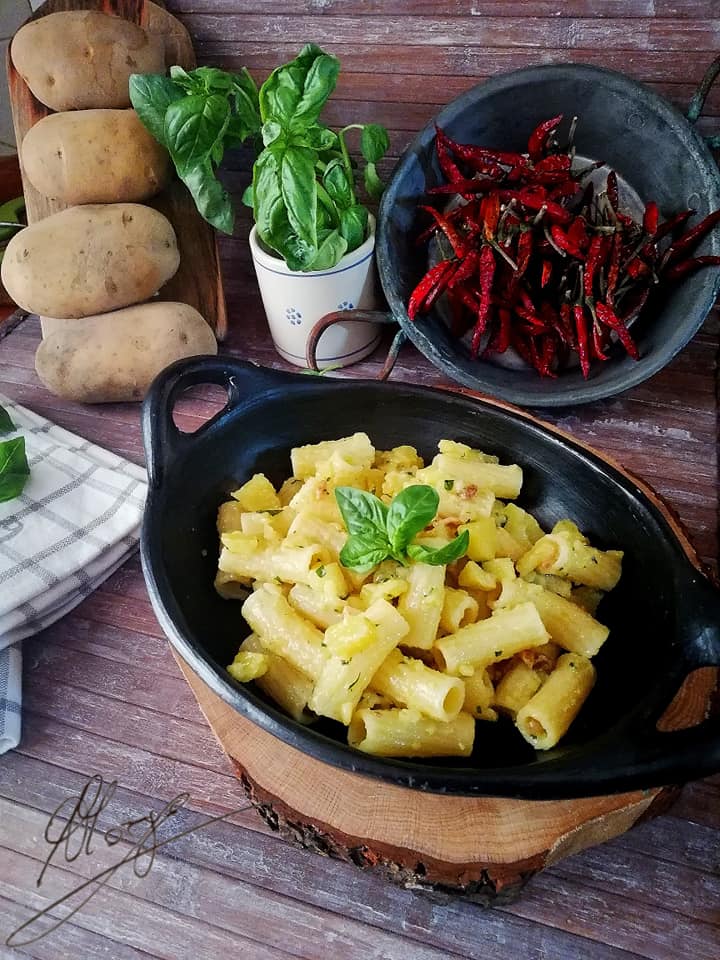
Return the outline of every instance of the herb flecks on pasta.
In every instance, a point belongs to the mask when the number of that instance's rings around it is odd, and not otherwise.
[[[595,616],[600,599],[620,580],[622,551],[596,549],[569,518],[546,532],[532,515],[511,501],[521,496],[523,469],[453,440],[440,440],[437,454],[427,466],[411,445],[376,451],[366,433],[351,436],[292,449],[292,474],[277,490],[264,474],[254,475],[219,507],[217,523],[221,547],[215,586],[223,598],[242,600],[242,613],[252,632],[227,670],[236,682],[253,682],[301,724],[327,717],[347,726],[348,742],[357,749],[382,756],[470,756],[477,723],[507,718],[536,750],[550,749],[565,735],[595,684],[593,660],[610,632]]]

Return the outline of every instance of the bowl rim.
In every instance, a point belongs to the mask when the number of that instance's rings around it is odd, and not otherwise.
[[[638,788],[634,763],[616,776],[592,767],[592,759],[612,745],[616,730],[612,729],[579,746],[572,760],[588,774],[586,780],[568,771],[567,759],[562,757],[506,767],[475,768],[459,765],[432,767],[415,759],[403,760],[367,755],[328,735],[294,721],[278,707],[258,697],[231,678],[223,666],[214,662],[184,623],[181,606],[174,598],[167,604],[163,594],[170,589],[157,534],[151,529],[156,498],[162,497],[162,486],[150,486],[141,535],[141,561],[153,609],[169,641],[192,670],[221,698],[248,719],[293,748],[332,766],[397,786],[456,796],[492,796],[528,799],[564,799]],[[276,398],[286,402],[289,379],[304,388],[401,391],[484,408],[494,415],[507,416],[521,423],[522,428],[541,434],[544,440],[556,443],[583,460],[589,468],[609,477],[631,497],[643,505],[666,533],[674,551],[684,562],[680,570],[687,577],[700,576],[691,564],[684,541],[679,536],[663,503],[649,495],[650,488],[585,444],[552,425],[543,422],[524,411],[497,399],[468,396],[462,391],[450,391],[402,383],[381,383],[371,380],[332,380],[323,386],[296,375],[263,370],[262,377],[269,376],[258,394],[231,410],[224,410],[201,429],[205,440],[212,440],[230,420],[258,410],[262,403]],[[677,670],[670,670],[655,694],[667,695],[660,712],[668,705],[687,670],[687,664],[678,653]],[[628,714],[630,727],[637,730],[638,718],[632,710]],[[156,412],[148,405],[146,423],[151,423]]]
[[[720,294],[720,272],[703,280],[705,300],[694,322],[683,329],[680,335],[664,343],[627,370],[621,384],[608,384],[602,376],[564,390],[558,387],[562,378],[552,382],[556,389],[544,392],[513,384],[513,371],[508,371],[507,385],[490,383],[482,376],[483,361],[478,361],[478,375],[470,374],[436,354],[432,337],[427,334],[423,325],[410,321],[404,300],[398,295],[394,263],[394,248],[389,235],[389,225],[397,184],[420,150],[426,149],[427,139],[436,124],[447,126],[455,116],[478,101],[478,96],[511,91],[518,83],[537,82],[550,78],[580,78],[631,94],[662,117],[671,128],[682,131],[690,158],[696,162],[699,172],[708,185],[707,197],[711,209],[720,208],[720,169],[703,138],[677,107],[645,85],[618,71],[582,63],[569,62],[561,64],[543,64],[504,73],[477,84],[445,105],[415,136],[398,161],[380,204],[377,233],[377,253],[378,275],[392,315],[408,338],[423,355],[456,382],[521,406],[550,408],[584,404],[624,393],[655,375],[677,356],[701,328]],[[720,238],[713,242],[713,253],[720,253]]]

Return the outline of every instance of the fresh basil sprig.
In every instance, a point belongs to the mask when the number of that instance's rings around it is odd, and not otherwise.
[[[0,502],[8,501],[17,497],[22,492],[30,473],[26,455],[24,436],[0,442]],[[15,427],[9,415],[5,409],[0,406],[0,435],[12,432]]]
[[[217,229],[232,235],[234,224],[234,211],[230,197],[216,176],[216,170],[227,148],[238,145],[260,130],[257,87],[246,69],[236,74],[209,67],[201,67],[188,72],[179,66],[172,66],[169,77],[156,74],[131,75],[129,85],[130,99],[141,121],[157,141],[166,147],[180,178],[187,186],[201,215]]]
[[[336,133],[319,123],[320,113],[338,81],[339,61],[314,44],[307,44],[295,59],[273,71],[259,90],[259,107],[264,148],[254,164],[253,183],[244,194],[243,201],[253,208],[258,234],[265,245],[281,255],[292,271],[326,270],[336,265],[345,254],[361,246],[368,235],[368,209],[357,200],[354,167],[345,138],[351,130],[360,130],[360,149],[366,163],[362,174],[367,194],[377,199],[384,190],[375,166],[388,150],[389,142],[386,130],[377,124],[350,124]]]
[[[340,554],[341,565],[361,573],[367,572],[387,558],[392,558],[403,564],[409,559],[433,565],[446,565],[462,557],[468,551],[469,535],[467,530],[440,549],[410,542],[435,518],[439,504],[439,496],[435,488],[419,484],[407,487],[394,498],[389,506],[372,494],[353,487],[337,487],[335,496],[349,536]]]

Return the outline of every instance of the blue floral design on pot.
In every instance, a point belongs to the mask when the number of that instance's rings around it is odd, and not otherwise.
[[[291,325],[301,325],[303,320],[302,313],[294,307],[287,307],[285,313],[286,317],[289,321]]]
[[[354,309],[354,305],[351,301],[343,300],[338,304],[337,309],[339,311],[351,310]]]

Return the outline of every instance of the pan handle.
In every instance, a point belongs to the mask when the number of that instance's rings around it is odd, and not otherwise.
[[[151,487],[160,487],[166,471],[180,451],[210,429],[222,417],[260,390],[297,381],[296,376],[227,357],[209,355],[183,359],[170,365],[158,375],[151,385],[143,403],[141,421],[148,476]],[[227,401],[223,409],[192,433],[182,433],[174,423],[173,412],[176,401],[186,389],[201,384],[214,384],[227,389]]]
[[[308,368],[314,371],[318,371],[317,350],[319,341],[323,333],[335,323],[350,321],[378,324],[393,325],[397,322],[391,314],[386,312],[360,309],[335,311],[322,316],[313,327],[308,338],[306,350],[306,361]],[[384,381],[388,378],[394,366],[401,348],[407,339],[403,331],[399,328],[392,342],[382,368],[376,379]]]
[[[697,668],[709,666],[720,667],[720,590],[705,576],[693,567],[691,576],[678,583],[677,592],[681,600],[678,630],[683,647],[682,651],[689,672]]]
[[[696,92],[691,99],[686,116],[689,123],[694,124],[699,118],[702,112],[705,102],[710,90],[720,73],[720,55],[709,66]],[[716,150],[720,149],[720,135],[704,137],[705,141],[712,150]]]

